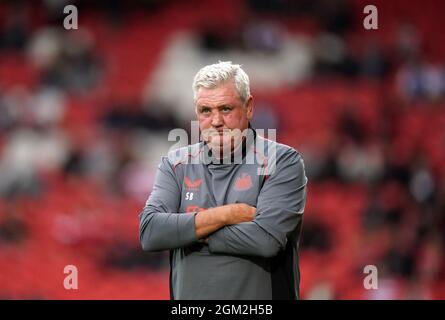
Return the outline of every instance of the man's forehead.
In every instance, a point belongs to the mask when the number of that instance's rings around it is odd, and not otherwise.
[[[202,87],[198,89],[196,98],[197,105],[210,104],[241,103],[239,95],[234,86],[226,85],[222,85],[212,88],[206,88]]]

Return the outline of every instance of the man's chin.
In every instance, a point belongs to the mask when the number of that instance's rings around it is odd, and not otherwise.
[[[227,139],[220,139],[216,138],[218,139],[211,139],[209,143],[208,144],[212,151],[217,153],[224,152],[230,152],[233,148],[233,143],[230,138],[226,140]]]
[[[230,137],[215,135],[216,136],[212,136],[209,140],[209,144],[213,146],[221,148],[225,146],[230,146],[231,141],[231,137]]]

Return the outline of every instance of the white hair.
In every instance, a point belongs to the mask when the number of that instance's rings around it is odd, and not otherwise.
[[[240,65],[234,64],[230,61],[219,61],[219,63],[208,65],[200,69],[194,77],[193,86],[194,99],[196,103],[198,89],[202,87],[207,88],[214,88],[221,84],[234,78],[234,84],[242,103],[246,102],[250,96],[250,90],[249,77],[241,67]]]

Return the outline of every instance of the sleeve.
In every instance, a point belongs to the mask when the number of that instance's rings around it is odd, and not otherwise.
[[[172,167],[167,157],[163,157],[157,171],[153,188],[144,208],[139,217],[139,232],[140,240],[143,250],[150,251],[155,251],[171,249],[186,246],[196,241],[195,226],[195,214],[186,213],[178,213],[179,206],[180,202],[181,190],[178,184]]]
[[[288,237],[301,221],[306,201],[306,189],[307,179],[305,175],[304,164],[300,154],[296,150],[292,149],[285,153],[277,163],[276,169],[272,175],[268,178],[260,192],[257,204],[257,215],[253,221],[224,227],[211,235],[208,241],[210,252],[240,255],[248,255],[264,257],[273,257],[281,250],[285,248]]]

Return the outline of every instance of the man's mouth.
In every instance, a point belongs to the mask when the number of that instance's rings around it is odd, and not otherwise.
[[[208,137],[219,136],[224,136],[231,135],[231,130],[228,129],[224,130],[208,129],[210,130],[205,130],[203,133],[203,135]]]

